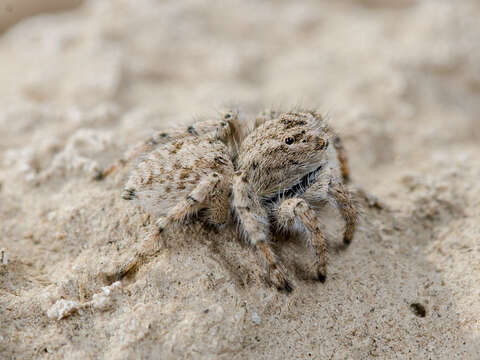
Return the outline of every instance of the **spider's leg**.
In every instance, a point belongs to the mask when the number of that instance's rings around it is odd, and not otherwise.
[[[206,220],[211,224],[215,226],[219,226],[223,225],[227,223],[231,220],[231,216],[229,198],[231,194],[231,178],[228,176],[221,176],[220,174],[220,179],[217,184],[217,185],[213,187],[209,195],[209,200],[208,204]]]
[[[166,216],[158,219],[156,222],[160,234],[168,225],[175,223],[181,223],[189,217],[197,213],[200,209],[206,205],[205,202],[208,196],[213,193],[222,178],[217,172],[212,172],[212,173],[200,180],[200,181],[193,191],[189,193],[186,197],[170,210]]]
[[[345,221],[346,225],[343,242],[347,245],[351,243],[355,230],[356,225],[358,220],[358,213],[351,193],[346,187],[341,184],[334,184],[329,189],[329,193],[335,201],[339,210]]]
[[[312,246],[315,251],[316,257],[315,267],[316,275],[319,281],[324,282],[326,278],[326,271],[327,255],[326,240],[320,228],[320,224],[316,213],[308,204],[304,199],[298,198],[293,198],[285,200],[281,203],[278,212],[277,220],[282,228],[300,228],[306,233],[308,241]]]
[[[269,236],[270,226],[266,210],[262,207],[256,194],[249,187],[246,177],[241,171],[235,174],[233,181],[233,193],[234,197],[233,206],[238,218],[241,227],[245,233],[250,243],[254,246],[259,256],[265,265],[270,280],[278,289],[290,292],[292,288],[286,277],[286,272],[283,266],[278,259],[269,243]]]
[[[204,205],[209,195],[215,188],[221,179],[220,175],[215,172],[213,172],[201,180],[193,191],[189,193],[186,197],[169,211],[166,217],[159,218],[156,223],[158,229],[150,234],[140,250],[139,250],[125,263],[120,267],[116,274],[116,279],[121,279],[128,273],[139,266],[143,262],[146,257],[154,255],[159,250],[156,246],[160,234],[167,225],[174,223],[180,223],[190,216],[196,213]]]
[[[158,131],[144,140],[138,143],[132,148],[125,152],[122,158],[121,158],[98,174],[96,178],[98,180],[102,180],[115,171],[122,168],[134,159],[141,155],[152,151],[155,147],[166,144],[180,138],[193,134],[195,130],[193,126],[190,126],[186,129],[173,129],[167,132],[163,131]],[[204,128],[199,125],[200,130]]]
[[[348,165],[348,162],[345,149],[341,140],[339,136],[335,136],[334,141],[334,145],[336,149],[341,172],[343,180],[345,183],[349,183],[350,179],[350,173]]]
[[[182,138],[192,136],[196,137],[201,136],[215,136],[226,143],[236,146],[239,139],[238,130],[239,124],[238,113],[229,111],[225,113],[221,119],[211,119],[199,122],[179,128],[171,129],[167,132],[163,131],[156,131],[153,135],[142,141],[126,152],[123,157],[99,173],[96,177],[97,180],[102,180],[118,169],[122,168],[131,161],[140,155],[152,151],[154,148]]]
[[[121,158],[106,168],[97,175],[96,180],[103,180],[112,173],[122,168],[131,161],[136,158],[140,155],[148,152],[152,150],[156,146],[163,143],[163,144],[170,140],[169,135],[163,132],[159,132],[145,140],[139,143],[125,153],[122,158]]]
[[[141,249],[137,251],[130,259],[121,265],[118,269],[115,274],[115,279],[120,280],[133,270],[139,267],[145,260],[149,256],[151,256],[158,252],[159,249],[156,249],[155,246],[157,244],[159,235],[158,231],[154,231],[149,233],[146,240]]]

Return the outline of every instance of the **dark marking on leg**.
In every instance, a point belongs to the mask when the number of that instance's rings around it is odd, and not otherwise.
[[[291,293],[293,291],[293,287],[291,285],[288,281],[285,281],[285,283],[283,289],[279,289],[279,290],[283,290],[288,293]]]
[[[226,159],[221,156],[216,156],[214,160],[218,163],[224,165],[228,165],[228,163]]]
[[[188,178],[189,175],[191,171],[186,169],[182,169],[179,176],[179,179],[183,179],[181,180]]]
[[[326,275],[321,273],[320,271],[317,275],[317,280],[323,283],[326,281]]]
[[[104,179],[104,173],[103,171],[99,171],[99,173],[98,171],[94,178],[95,181],[100,181]]]
[[[193,197],[190,195],[189,195],[186,197],[187,201],[188,201],[192,203],[198,203],[198,200]]]
[[[278,290],[288,292],[292,292],[293,288],[287,279],[286,275],[286,271],[277,259],[277,258],[272,249],[268,243],[264,241],[260,241],[255,245],[258,251],[265,263],[270,281],[276,286]]]
[[[187,129],[188,133],[193,135],[198,136],[198,134],[193,125],[190,125]]]
[[[136,189],[132,188],[128,189],[125,189],[122,194],[122,198],[126,200],[134,200],[132,199],[136,198]]]
[[[344,148],[340,138],[337,135],[334,140],[334,147],[336,148],[337,152],[338,159],[340,164],[340,168],[344,183],[348,183],[350,180],[350,174],[348,166],[348,163]]]

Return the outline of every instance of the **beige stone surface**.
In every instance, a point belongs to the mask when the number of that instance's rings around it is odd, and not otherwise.
[[[74,8],[80,5],[83,0],[8,0],[2,0],[0,3],[0,33],[4,31],[16,23],[25,18],[31,16],[41,13],[58,12]]]
[[[370,359],[478,359],[480,355],[480,70],[480,5],[476,0],[452,1],[427,0],[383,1],[157,1],[92,0],[71,11],[29,17],[0,35],[0,358],[11,359]],[[111,272],[140,247],[151,225],[147,215],[119,197],[127,172],[122,170],[100,183],[91,177],[152,131],[187,122],[225,106],[236,105],[247,119],[264,107],[300,105],[316,107],[329,114],[332,124],[344,137],[355,183],[378,197],[386,205],[384,209],[365,208],[353,245],[346,249],[339,247],[342,222],[330,211],[323,216],[330,233],[329,276],[324,285],[310,280],[304,269],[310,255],[303,245],[286,240],[277,245],[296,287],[290,296],[266,286],[252,249],[237,239],[233,228],[218,233],[195,225],[182,231],[169,230],[162,239],[165,244],[135,273],[115,285]]]

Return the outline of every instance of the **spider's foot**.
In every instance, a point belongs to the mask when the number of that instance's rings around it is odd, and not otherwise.
[[[155,224],[157,227],[157,235],[162,233],[164,230],[167,224],[167,222],[166,218],[159,218],[155,223]]]
[[[326,262],[317,261],[313,263],[310,269],[311,269],[312,278],[322,283],[326,281],[327,274],[326,267]]]
[[[94,178],[97,181],[101,181],[103,180],[118,168],[117,167],[114,163],[114,165],[110,165],[110,166],[102,170],[99,170],[96,174]]]
[[[352,242],[353,234],[346,233],[344,236],[343,243],[348,246]]]
[[[293,288],[288,281],[285,281],[285,283],[282,288],[281,288],[278,290],[284,291],[288,293],[292,292],[293,290]]]
[[[101,181],[105,178],[104,173],[103,171],[98,171],[93,178],[93,180],[97,181]]]
[[[285,274],[285,270],[280,266],[278,264],[273,266],[272,267],[269,273],[269,279],[272,284],[280,291],[284,291],[288,293],[292,292],[293,288],[291,284],[288,280]]]
[[[322,271],[318,270],[316,278],[316,280],[321,281],[319,282],[324,283],[326,280],[326,274],[325,270]]]
[[[121,265],[116,272],[116,276],[115,277],[117,281],[121,281],[124,277],[138,266],[138,256],[135,256],[132,258],[127,262]]]

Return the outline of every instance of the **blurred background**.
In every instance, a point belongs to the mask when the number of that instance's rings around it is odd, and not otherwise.
[[[434,150],[441,153],[459,145],[479,140],[480,48],[479,2],[466,0],[455,2],[443,0],[401,0],[277,1],[83,1],[79,0],[53,1],[4,0],[0,9],[0,101],[1,107],[0,124],[5,135],[0,145],[2,151],[24,141],[18,134],[28,128],[29,136],[52,137],[65,136],[82,126],[111,128],[121,148],[143,137],[153,128],[167,124],[190,121],[193,116],[202,115],[227,106],[238,107],[244,114],[253,114],[265,107],[288,107],[294,105],[316,107],[328,114],[333,124],[344,136],[353,153],[352,166],[360,182],[368,183],[379,178],[369,176],[372,167],[405,166],[418,157],[429,158]],[[112,112],[105,118],[84,122],[94,112]]]

